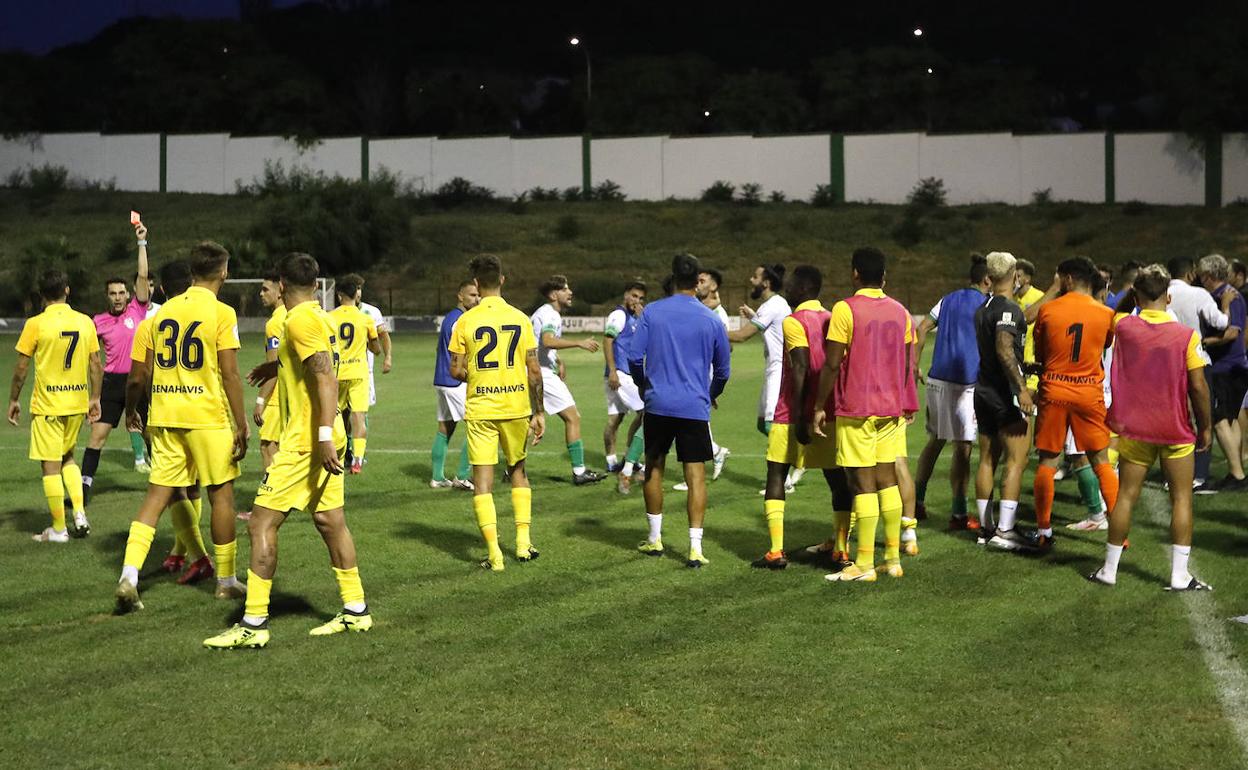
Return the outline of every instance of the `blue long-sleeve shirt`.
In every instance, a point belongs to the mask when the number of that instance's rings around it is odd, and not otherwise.
[[[696,420],[710,420],[710,404],[723,390],[730,376],[730,349],[726,332],[720,320],[693,296],[677,294],[646,306],[631,342],[628,355],[629,372],[642,390],[646,411],[652,414]]]

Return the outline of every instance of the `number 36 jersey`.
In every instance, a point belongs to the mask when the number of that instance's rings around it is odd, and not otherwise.
[[[140,344],[144,355],[153,359],[149,424],[154,427],[181,428],[230,428],[230,420],[218,363],[218,351],[240,348],[236,312],[206,288],[194,286],[164,304],[150,322],[148,329],[142,335],[136,334],[134,357],[138,361]]]
[[[468,371],[465,416],[466,420],[505,420],[527,417],[532,413],[526,362],[529,351],[538,348],[529,317],[497,296],[487,296],[478,305],[464,313],[455,324],[448,349],[452,353],[464,356]]]
[[[1102,363],[1103,352],[1112,342],[1113,310],[1086,294],[1070,292],[1041,306],[1034,327],[1034,334],[1037,360],[1043,367],[1040,386],[1040,395],[1043,400],[1077,404],[1103,403],[1103,382],[1105,375]]]

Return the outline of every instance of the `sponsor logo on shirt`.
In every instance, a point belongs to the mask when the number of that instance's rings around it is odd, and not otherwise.
[[[152,387],[153,394],[171,394],[194,395],[202,395],[207,391],[204,385],[166,385],[154,384]]]
[[[51,384],[45,385],[45,392],[50,393],[79,392],[87,390],[87,385],[83,383],[81,384],[55,385]]]
[[[475,391],[476,395],[497,395],[524,392],[527,386],[524,384],[514,384],[516,385],[493,386],[477,385]]]

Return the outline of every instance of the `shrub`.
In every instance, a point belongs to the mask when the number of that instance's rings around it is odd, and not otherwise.
[[[476,185],[468,180],[461,177],[455,177],[437,188],[430,198],[439,207],[448,209],[470,204],[493,203],[496,199],[495,193],[490,189]]]
[[[1045,208],[1045,217],[1052,222],[1067,222],[1079,218],[1082,213],[1081,209],[1077,206],[1071,203],[1062,203],[1049,206]]]
[[[708,188],[702,192],[701,199],[703,202],[726,203],[733,201],[735,193],[735,186],[728,182],[720,180],[714,183]]]
[[[895,224],[890,233],[893,240],[899,245],[905,247],[912,247],[920,243],[924,234],[921,217],[915,208],[907,208],[900,221]]]
[[[745,205],[750,206],[755,206],[762,202],[762,185],[757,183],[747,183],[742,185],[740,201]]]
[[[1132,200],[1125,203],[1122,207],[1122,213],[1126,216],[1139,216],[1151,213],[1153,207],[1149,204],[1138,200]]]
[[[26,186],[26,175],[24,169],[15,169],[5,177],[4,187],[12,189],[19,189]]]
[[[781,191],[772,191],[769,195],[769,201],[773,203],[782,203],[786,201],[786,195]]]
[[[562,194],[562,200],[565,202],[577,202],[585,199],[585,195],[583,189],[580,187],[567,187]]]
[[[907,198],[907,204],[922,208],[934,208],[946,205],[947,194],[942,180],[934,177],[920,179]]]
[[[1046,188],[1044,189],[1034,191],[1032,195],[1032,204],[1038,206],[1045,206],[1050,205],[1053,201],[1051,188]]]
[[[523,192],[518,194],[511,199],[507,206],[509,212],[516,215],[523,215],[528,213],[528,194]]]
[[[543,188],[539,186],[531,189],[526,193],[529,199],[535,202],[551,202],[560,200],[560,191],[556,188]]]
[[[601,201],[614,202],[623,201],[627,198],[618,184],[610,180],[605,180],[593,188],[592,193],[592,198],[597,201]]]
[[[49,267],[55,266],[64,270],[68,277],[74,303],[87,301],[102,294],[99,287],[93,287],[90,283],[105,276],[89,274],[82,263],[81,253],[71,245],[65,237],[53,237],[43,236],[23,248],[15,263],[7,281],[0,282],[0,300],[7,311],[27,315],[38,312],[42,304],[37,285],[40,274]]]
[[[101,258],[105,262],[115,262],[133,260],[136,254],[133,236],[129,237],[114,233],[106,242]]]
[[[580,221],[574,215],[564,215],[557,220],[555,228],[555,234],[558,239],[566,241],[570,241],[576,239],[582,232]]]
[[[835,191],[830,183],[817,185],[811,199],[811,205],[818,207],[831,207],[838,203]]]

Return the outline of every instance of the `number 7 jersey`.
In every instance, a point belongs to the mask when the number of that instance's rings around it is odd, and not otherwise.
[[[154,427],[181,428],[229,428],[231,424],[218,363],[218,351],[240,348],[235,310],[217,299],[216,295],[206,288],[194,286],[164,304],[150,320],[150,329],[141,336],[136,334],[135,347],[141,345],[153,360],[149,424]]]
[[[1102,363],[1103,352],[1112,342],[1113,310],[1089,295],[1070,292],[1046,303],[1039,309],[1034,328],[1036,360],[1043,365],[1039,394],[1043,400],[1077,404],[1103,403],[1103,383],[1105,374]]]
[[[74,310],[66,303],[52,303],[41,313],[26,320],[15,349],[20,353],[33,358],[35,379],[30,401],[31,415],[58,416],[86,414],[89,406],[88,357],[99,350],[95,327],[90,318]]]
[[[529,317],[497,296],[482,297],[480,304],[462,314],[454,327],[448,348],[451,353],[464,356],[468,372],[465,414],[466,420],[507,420],[531,416],[531,410],[527,366],[527,354],[538,347]]]

